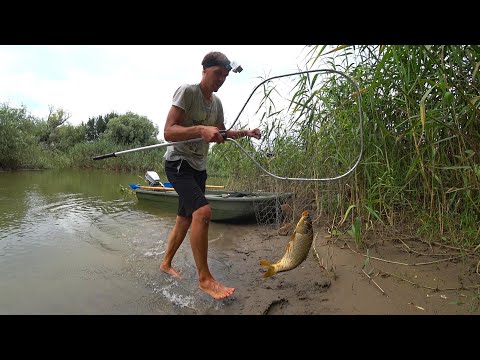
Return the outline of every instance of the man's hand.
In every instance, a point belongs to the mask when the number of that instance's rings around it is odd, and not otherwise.
[[[218,128],[213,126],[202,126],[201,131],[201,136],[204,141],[209,143],[211,142],[222,143],[224,142],[224,138],[221,134]]]
[[[256,128],[252,130],[247,130],[246,135],[247,133],[247,136],[253,137],[257,139],[260,139],[261,137],[261,133],[259,129],[257,128]]]

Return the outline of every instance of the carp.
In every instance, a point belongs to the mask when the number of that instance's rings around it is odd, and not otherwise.
[[[291,270],[297,267],[305,260],[307,256],[313,241],[313,233],[312,222],[309,211],[303,211],[300,219],[297,224],[294,232],[291,236],[286,247],[284,256],[278,261],[272,264],[265,260],[260,260],[260,265],[267,266],[268,270],[264,273],[262,277],[265,278],[269,277],[279,272]]]

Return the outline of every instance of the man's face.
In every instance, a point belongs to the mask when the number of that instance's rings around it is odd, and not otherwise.
[[[211,88],[213,92],[217,92],[219,89],[223,84],[229,74],[229,70],[226,69],[222,66],[214,66],[207,68],[204,70],[206,78],[207,85]]]

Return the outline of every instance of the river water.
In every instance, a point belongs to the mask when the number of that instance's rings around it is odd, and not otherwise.
[[[132,174],[98,170],[38,171],[0,172],[0,314],[192,314],[215,311],[222,312],[221,305],[206,296],[199,295],[196,279],[196,273],[188,239],[181,246],[174,262],[190,280],[179,283],[161,272],[158,267],[163,255],[167,237],[175,222],[175,214],[138,202],[133,192],[129,191],[129,183],[141,183],[143,174]],[[242,226],[211,222],[209,234],[209,242],[216,241],[216,248],[234,240]],[[226,265],[209,257],[210,268],[219,281],[224,281],[221,276]]]

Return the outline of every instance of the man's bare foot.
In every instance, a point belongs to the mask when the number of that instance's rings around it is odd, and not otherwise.
[[[181,278],[181,277],[180,273],[176,271],[173,267],[169,266],[164,266],[162,263],[160,266],[160,270],[172,276],[177,278]]]
[[[213,279],[209,279],[199,283],[199,288],[211,296],[216,299],[222,299],[227,297],[233,294],[235,290],[235,288],[226,287],[217,281]]]

